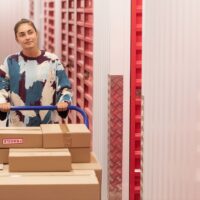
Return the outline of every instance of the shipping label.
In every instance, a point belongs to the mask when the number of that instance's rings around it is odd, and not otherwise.
[[[2,142],[4,145],[13,144],[22,144],[23,143],[23,139],[21,138],[6,138],[2,140]]]

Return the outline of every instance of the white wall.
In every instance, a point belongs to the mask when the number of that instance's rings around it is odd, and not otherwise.
[[[130,14],[131,9],[130,4],[131,6],[131,0],[109,0],[109,10],[110,24],[109,22],[110,30],[110,54],[109,73],[111,75],[123,75],[123,138],[122,167],[122,200],[129,200],[129,159],[130,139],[129,137],[130,133],[130,128],[129,124],[130,119],[129,115],[130,111],[130,56],[130,20],[131,12]],[[96,25],[99,26],[99,24]]]
[[[107,173],[108,135],[108,84],[108,75],[124,75],[124,95],[123,99],[124,103],[123,110],[123,156],[122,193],[122,200],[129,200],[129,133],[129,113],[130,83],[130,10],[131,0],[106,0],[96,1],[94,0],[94,95],[93,102],[94,106],[93,111],[93,122],[94,126],[93,143],[94,150],[98,157],[103,168],[102,200],[107,200],[108,185],[107,184]]]
[[[144,0],[143,43],[143,84],[144,106],[144,148],[143,167],[144,171],[143,176],[143,200],[196,200],[200,199],[200,98],[200,14],[199,10],[200,6],[200,0]]]
[[[13,29],[16,22],[22,18],[27,17],[28,17],[28,0],[4,0],[0,1],[0,25],[1,29],[0,34],[0,45],[1,43],[0,52],[0,63],[2,63],[4,59],[7,55],[16,51],[20,48],[18,46],[16,43]]]
[[[0,2],[0,28],[1,26],[0,35],[0,63],[1,65],[6,56],[17,51],[20,49],[15,40],[14,30],[14,26],[16,22],[22,18],[26,18],[29,16],[28,9],[29,9],[28,4],[28,0],[3,0],[1,1]],[[5,126],[5,121],[0,121],[0,126]]]

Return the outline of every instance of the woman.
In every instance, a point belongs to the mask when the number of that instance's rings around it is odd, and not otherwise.
[[[38,44],[38,33],[33,22],[27,19],[22,19],[17,22],[14,28],[16,42],[22,47],[22,51],[9,56],[5,59],[4,63],[0,68],[0,118],[5,119],[9,110],[10,112],[8,118],[8,126],[38,126],[43,123],[53,123],[52,117],[53,113],[52,111],[10,111],[10,106],[26,106],[49,105],[57,105],[57,109],[60,116],[66,117],[66,111],[68,106],[72,100],[72,96],[70,91],[71,87],[70,83],[66,75],[62,64],[56,55],[39,49]]]

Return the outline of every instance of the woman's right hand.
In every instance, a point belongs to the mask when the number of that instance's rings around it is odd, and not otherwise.
[[[0,103],[0,111],[3,112],[9,112],[11,107],[10,103]]]

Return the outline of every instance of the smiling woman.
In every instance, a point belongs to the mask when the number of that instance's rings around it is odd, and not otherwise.
[[[4,64],[0,68],[0,114],[1,118],[5,118],[9,110],[8,126],[38,126],[41,124],[52,123],[54,113],[51,111],[10,111],[11,106],[24,106],[57,105],[58,114],[62,117],[66,117],[66,111],[68,106],[72,100],[72,96],[70,91],[71,85],[65,72],[63,66],[58,58],[55,54],[38,49],[38,32],[33,22],[27,19],[22,19],[16,23],[14,29],[15,35],[15,39],[22,49],[21,51],[9,56],[5,59]]]
[[[22,51],[24,55],[31,57],[38,57],[41,53],[41,52],[38,46],[38,34],[35,26],[32,21],[26,19],[22,19],[17,23],[16,24],[14,28],[15,36],[15,38],[18,43],[22,48]]]

